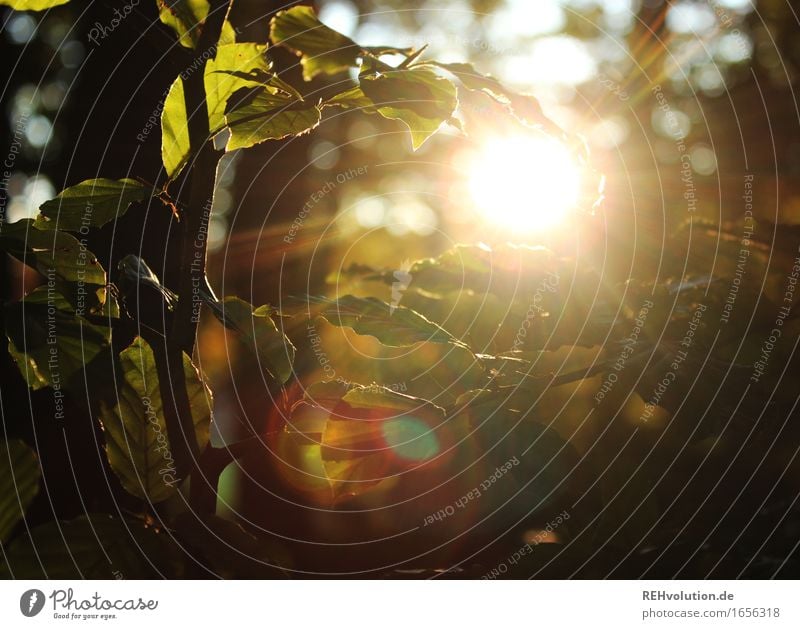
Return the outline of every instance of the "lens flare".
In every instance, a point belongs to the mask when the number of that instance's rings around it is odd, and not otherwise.
[[[433,458],[440,450],[438,440],[428,424],[423,420],[409,416],[405,416],[388,420],[382,423],[383,435],[387,444],[397,456],[410,461],[426,461]]]

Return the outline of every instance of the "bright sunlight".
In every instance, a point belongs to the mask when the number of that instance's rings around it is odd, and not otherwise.
[[[554,227],[563,220],[578,202],[581,183],[581,168],[566,146],[555,139],[530,135],[515,135],[489,139],[470,159],[467,174],[470,193],[477,210],[493,225],[528,233]]]

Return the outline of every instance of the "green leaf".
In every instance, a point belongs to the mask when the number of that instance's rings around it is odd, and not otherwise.
[[[39,491],[39,482],[41,473],[35,453],[21,440],[0,441],[0,490],[0,543],[4,544],[8,542],[10,536],[18,522],[22,520],[27,509]]]
[[[403,122],[411,132],[413,149],[416,150],[441,127],[444,122],[450,120],[458,104],[456,88],[450,80],[439,76],[431,70],[423,67],[415,67],[408,69],[392,69],[373,74],[362,73],[359,87],[350,89],[326,101],[325,105],[357,109],[369,114],[377,113],[386,118]]]
[[[500,103],[506,105],[517,118],[528,124],[538,124],[551,131],[561,131],[558,127],[549,119],[545,115],[538,100],[533,96],[516,93],[505,86],[492,76],[481,74],[469,63],[442,63],[431,61],[424,64],[441,68],[456,76],[463,86],[469,90],[484,92]]]
[[[162,137],[161,150],[162,160],[166,173],[171,179],[176,177],[181,171],[187,162],[191,151],[191,146],[189,134],[184,92],[183,80],[180,76],[175,79],[165,99],[161,117]]]
[[[7,305],[5,313],[6,332],[9,342],[9,350],[27,384],[34,390],[49,386],[56,391],[78,384],[73,379],[83,373],[86,365],[108,347],[111,333],[110,328],[94,325],[81,316],[77,316],[73,307],[61,294],[47,284],[36,288],[21,301]]]
[[[444,409],[426,400],[401,394],[377,385],[366,386],[328,382],[312,385],[306,392],[305,399],[310,403],[328,409],[330,413],[323,432],[321,454],[326,475],[335,497],[360,494],[387,478],[432,462],[465,434],[455,422],[447,422]],[[335,396],[342,393],[338,401]]]
[[[436,75],[433,71],[420,68],[405,70],[394,70],[363,78],[359,84],[365,95],[378,106],[378,111],[384,118],[401,120],[411,131],[413,148],[417,149],[438,130],[441,125],[452,117],[458,103],[456,89],[452,82]]]
[[[415,261],[408,267],[407,272],[411,279],[407,290],[419,289],[432,296],[441,296],[454,291],[472,291],[479,295],[492,292],[509,299],[524,292],[524,298],[529,300],[533,289],[547,289],[546,280],[557,282],[557,260],[551,251],[543,247],[507,244],[491,248],[484,244],[474,245],[458,245],[436,256]],[[390,286],[397,281],[396,269],[378,270],[364,265],[354,264],[332,277],[329,283],[335,283],[338,277],[352,278],[362,278],[369,281],[379,281]]]
[[[530,349],[543,343],[560,344],[581,335],[581,343],[594,342],[601,309],[607,302],[599,297],[605,290],[601,287],[599,293],[597,278],[576,276],[568,261],[558,260],[551,251],[542,247],[502,245],[491,248],[485,245],[471,246],[459,245],[435,257],[422,259],[404,267],[404,275],[399,277],[397,269],[379,270],[361,265],[354,265],[332,276],[328,282],[336,283],[340,278],[363,280],[358,289],[379,296],[395,293],[397,279],[403,279],[400,303],[441,326],[479,352],[493,352],[525,346]],[[566,307],[567,295],[576,312],[585,313],[585,307],[578,307],[581,301],[591,304],[596,311],[583,331],[572,324],[581,318]],[[367,282],[380,282],[392,288],[388,289]],[[553,334],[555,325],[559,334]]]
[[[221,28],[220,37],[218,42],[220,46],[223,45],[227,45],[236,43],[236,36],[238,32],[236,28],[226,19],[225,19]]]
[[[194,48],[197,44],[210,9],[210,3],[206,0],[157,0],[160,21],[173,29],[178,37],[181,45],[188,48]],[[219,41],[220,44],[227,44],[235,42],[236,31],[226,19],[223,23]]]
[[[167,432],[155,360],[152,350],[144,340],[138,337],[121,353],[119,359],[122,380],[117,389],[117,402],[112,409],[106,401],[100,401],[100,417],[105,431],[107,458],[112,469],[119,478],[125,490],[133,495],[154,503],[165,500],[175,493],[181,480],[177,478]],[[191,409],[196,438],[201,451],[208,444],[211,415],[211,392],[204,384],[189,357],[183,354],[184,376]]]
[[[227,297],[221,303],[221,308],[212,310],[224,325],[238,334],[241,340],[248,349],[255,352],[262,367],[266,369],[272,378],[284,385],[293,374],[293,366],[296,350],[290,340],[279,330],[270,316],[271,308],[263,306],[255,310],[250,304],[236,297]]]
[[[199,40],[202,25],[206,18],[210,7],[208,0],[158,0],[159,16],[161,22],[173,29],[177,35],[181,45],[188,48],[194,48]]]
[[[227,151],[249,147],[267,140],[277,140],[292,136],[297,136],[309,131],[318,125],[321,119],[321,110],[316,106],[270,87],[260,90],[250,97],[243,104],[228,112],[226,118],[231,134],[226,147]]]
[[[0,564],[0,579],[112,579],[179,578],[183,576],[181,552],[171,537],[133,518],[120,519],[106,514],[83,515],[71,521],[51,522],[37,527],[28,535],[17,539],[5,549],[5,562]]]
[[[337,405],[350,389],[353,384],[346,382],[334,380],[313,383],[304,389],[304,402],[330,411]]]
[[[226,106],[229,98],[239,89],[259,86],[272,77],[269,73],[272,66],[271,60],[266,56],[267,46],[253,43],[238,43],[218,47],[215,57],[207,62],[204,79],[209,115],[209,124],[212,134],[224,127]]]
[[[0,248],[24,263],[38,270],[42,275],[49,276],[52,272],[56,277],[69,282],[82,282],[101,286],[106,284],[106,273],[94,255],[86,249],[84,244],[68,233],[57,231],[37,229],[32,219],[25,219],[12,223],[5,223],[0,226]]]
[[[110,179],[90,179],[62,191],[56,198],[44,203],[40,208],[40,215],[37,219],[36,226],[41,229],[58,229],[66,231],[78,231],[83,227],[100,227],[125,214],[131,203],[143,201],[152,195],[152,190],[139,182],[131,179],[114,180]]]
[[[266,56],[266,46],[252,43],[233,44],[218,46],[215,58],[208,61],[205,69],[204,80],[209,116],[209,127],[213,135],[225,126],[225,112],[228,101],[234,92],[242,88],[253,87],[265,84],[272,77],[268,73],[272,64]],[[183,79],[179,76],[173,83],[166,97],[161,117],[162,133],[162,160],[168,176],[172,179],[178,175],[188,160],[191,150],[185,101]]]
[[[281,45],[291,50],[300,56],[304,79],[308,81],[320,74],[332,75],[356,66],[361,50],[357,44],[347,37],[328,27],[318,20],[315,11],[310,6],[296,6],[286,10],[279,11],[271,21],[270,30],[270,38],[274,45]]]
[[[66,4],[70,0],[0,0],[0,5],[4,5],[9,6],[13,9],[21,11],[28,10],[39,11]]]
[[[426,400],[403,394],[382,386],[373,385],[369,387],[354,386],[341,398],[353,408],[370,408],[376,406],[391,409],[402,412],[417,412],[423,409],[426,414],[433,416],[439,415],[442,420],[445,414],[444,409]]]
[[[336,300],[320,300],[328,305],[319,313],[331,324],[342,327],[350,327],[358,334],[375,336],[382,344],[392,347],[406,347],[422,342],[462,344],[445,330],[413,310],[402,306],[392,307],[388,304],[373,297],[361,298],[348,295]]]
[[[304,398],[307,403],[331,410],[342,401],[354,408],[369,408],[378,407],[403,412],[411,412],[423,409],[428,416],[440,416],[444,420],[445,410],[441,407],[426,400],[397,392],[387,387],[374,384],[367,386],[336,381],[324,381],[315,383],[305,389]]]
[[[441,295],[451,291],[468,289],[483,292],[487,286],[487,279],[498,274],[502,269],[493,268],[493,251],[486,245],[457,245],[437,256],[418,260],[406,266],[408,275],[411,279],[408,288],[412,290],[420,288],[429,294]],[[362,264],[355,263],[328,278],[328,284],[335,284],[343,278],[356,278],[371,281],[379,281],[390,286],[397,281],[396,269],[381,270]]]
[[[337,94],[322,102],[323,107],[330,106],[336,106],[348,109],[355,109],[370,114],[374,114],[378,113],[375,103],[367,97],[359,86],[355,86]]]

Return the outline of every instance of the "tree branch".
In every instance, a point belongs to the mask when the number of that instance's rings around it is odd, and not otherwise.
[[[201,302],[196,297],[199,289],[208,287],[206,275],[206,238],[204,233],[210,220],[217,166],[222,152],[215,151],[210,137],[209,120],[204,81],[205,68],[209,52],[216,47],[232,0],[211,0],[210,9],[194,51],[192,70],[184,80],[184,94],[192,159],[189,164],[190,187],[188,204],[182,215],[181,256],[179,275],[179,298],[170,328],[167,332],[164,352],[156,352],[156,362],[168,436],[179,477],[183,478],[194,472],[199,476],[200,458],[183,371],[183,353],[192,355],[195,342]],[[197,478],[193,485],[205,485]]]

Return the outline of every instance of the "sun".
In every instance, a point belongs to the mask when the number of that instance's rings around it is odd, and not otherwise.
[[[579,201],[581,182],[581,168],[567,146],[558,140],[541,135],[498,136],[490,139],[468,159],[467,184],[474,207],[488,223],[508,230],[527,233],[549,229],[562,223]]]

